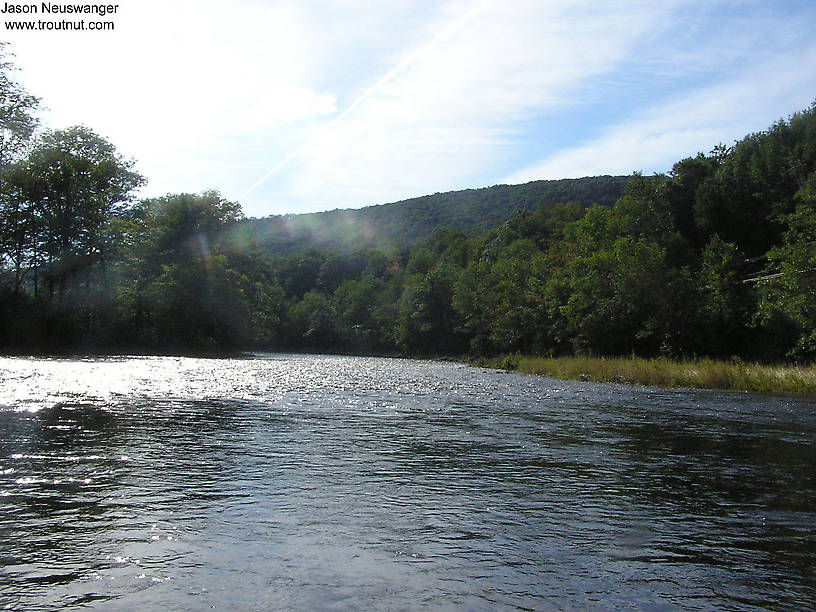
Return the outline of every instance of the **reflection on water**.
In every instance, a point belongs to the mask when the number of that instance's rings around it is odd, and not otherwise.
[[[0,604],[11,608],[188,609],[566,609],[802,609],[816,602],[816,404],[805,400],[707,392],[670,391],[554,381],[442,363],[379,359],[280,355],[231,360],[136,358],[80,360],[0,359]]]

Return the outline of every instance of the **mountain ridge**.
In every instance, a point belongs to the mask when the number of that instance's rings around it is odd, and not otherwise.
[[[586,206],[594,204],[612,206],[621,195],[629,176],[604,175],[572,179],[542,180],[516,185],[501,184],[488,187],[436,193],[357,209],[337,209],[323,212],[279,215],[245,219],[255,232],[258,242],[268,255],[283,256],[313,248],[342,253],[367,248],[394,248],[411,244],[427,237],[437,228],[445,228],[469,234],[489,229],[505,221],[518,210],[531,210],[541,204],[558,204],[573,202]]]

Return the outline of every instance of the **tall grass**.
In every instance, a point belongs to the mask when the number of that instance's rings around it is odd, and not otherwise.
[[[635,357],[625,358],[562,357],[558,358],[528,357],[517,355],[509,355],[501,358],[479,360],[477,365],[518,371],[524,373],[542,375],[564,380],[583,380],[632,384],[673,388],[702,388],[792,394],[816,395],[816,365],[803,366],[791,365],[766,365],[733,361],[720,361],[709,359],[678,361],[662,358],[647,359]]]

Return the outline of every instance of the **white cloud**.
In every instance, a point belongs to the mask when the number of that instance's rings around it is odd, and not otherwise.
[[[816,73],[812,70],[816,61],[816,45],[799,54],[761,67],[755,67],[731,81],[705,88],[639,112],[639,116],[607,129],[602,135],[583,144],[558,151],[545,159],[510,174],[501,182],[520,183],[542,179],[572,178],[604,174],[629,174],[635,171],[656,172],[668,171],[675,162],[684,157],[708,152],[717,144],[730,145],[748,133],[764,129],[781,117],[781,108],[803,109],[808,106],[816,89]]]
[[[115,33],[25,33],[10,37],[25,86],[51,108],[44,121],[55,128],[83,122],[112,140],[150,179],[147,195],[217,188],[235,200],[289,155],[291,159],[242,201],[248,215],[366,205],[437,191],[492,184],[507,176],[514,180],[648,169],[767,124],[768,119],[804,106],[813,94],[814,57],[797,50],[809,36],[814,10],[799,8],[790,15],[758,3],[736,6],[727,1],[638,0],[615,2],[552,0],[393,0],[383,4],[360,0],[235,0],[120,0]],[[767,76],[735,78],[735,70],[760,63],[771,68]],[[610,98],[607,117],[590,116]],[[553,134],[572,130],[575,136],[568,144]],[[665,102],[672,90],[683,103]],[[710,86],[715,79],[732,85]]]
[[[605,72],[624,57],[642,32],[655,25],[665,13],[644,10],[645,4],[631,4],[627,12],[613,11],[598,12],[593,20],[586,20],[589,5],[573,2],[547,3],[513,3],[490,3],[449,36],[428,48],[397,77],[386,84],[344,119],[327,127],[326,132],[254,194],[257,199],[281,198],[281,209],[301,201],[312,210],[374,203],[440,190],[463,187],[511,147],[517,122],[544,108],[569,105],[571,90],[587,79]],[[460,16],[434,25],[435,32],[445,32]]]
[[[151,179],[147,192],[193,191],[231,182],[231,176],[224,172],[238,156],[253,152],[253,139],[267,139],[266,151],[273,147],[277,132],[337,112],[336,92],[314,88],[309,79],[318,64],[309,49],[309,35],[290,6],[248,2],[121,0],[114,33],[24,33],[11,40],[17,63],[23,69],[20,77],[29,90],[40,96],[48,108],[43,123],[56,128],[82,123],[111,139],[124,154],[137,158],[139,169]],[[278,146],[289,146],[287,139],[282,137]]]

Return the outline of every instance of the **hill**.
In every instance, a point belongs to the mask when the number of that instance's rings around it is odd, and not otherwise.
[[[268,255],[281,256],[299,252],[312,247],[340,253],[366,248],[390,248],[411,244],[427,237],[438,226],[470,234],[486,230],[504,222],[517,210],[531,210],[539,205],[575,202],[585,206],[596,204],[611,206],[619,199],[629,176],[598,176],[577,179],[545,180],[518,185],[499,185],[487,188],[440,193],[359,209],[340,209],[326,212],[292,215],[279,215],[246,220],[255,230],[258,241]]]

